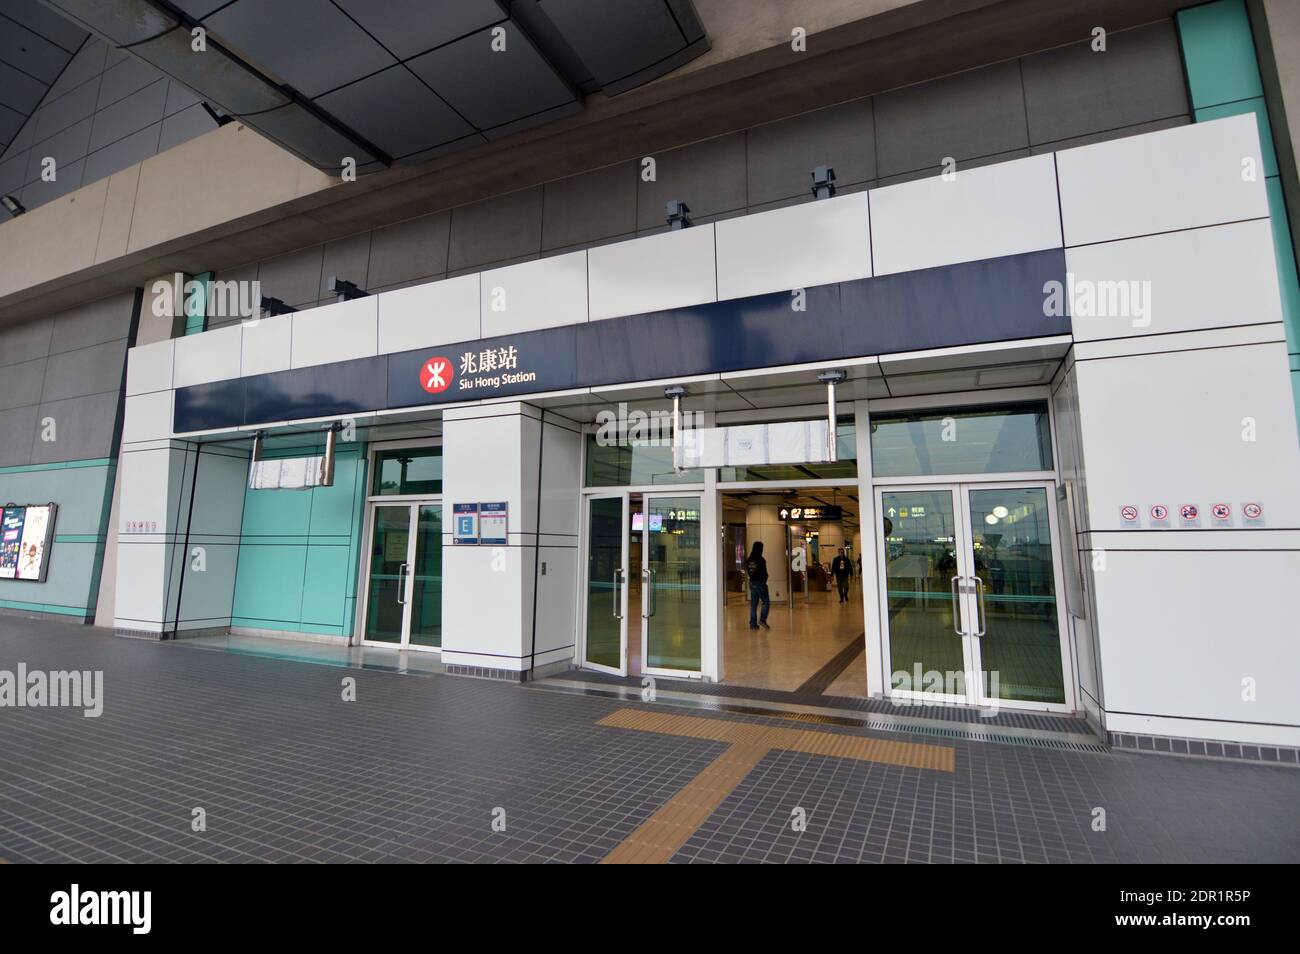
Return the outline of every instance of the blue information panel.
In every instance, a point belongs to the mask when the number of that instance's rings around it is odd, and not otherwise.
[[[475,503],[453,503],[453,543],[458,545],[469,544],[473,545],[479,543],[479,505]]]
[[[504,502],[488,502],[479,504],[480,514],[480,544],[496,544],[503,545],[508,543],[508,504]]]

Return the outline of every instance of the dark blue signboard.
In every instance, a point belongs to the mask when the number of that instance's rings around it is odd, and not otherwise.
[[[178,433],[555,391],[614,384],[1058,335],[1071,332],[1068,316],[1044,314],[1046,283],[1065,281],[1064,251],[1056,249],[846,282],[590,322],[181,388],[175,393],[174,432]]]
[[[477,340],[388,355],[386,407],[394,408],[561,390],[576,387],[575,326],[557,328]]]

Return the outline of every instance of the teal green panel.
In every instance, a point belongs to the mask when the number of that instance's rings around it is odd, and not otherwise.
[[[1261,97],[1223,105],[1203,108],[1195,110],[1195,120],[1201,122],[1251,112],[1255,114],[1260,138],[1263,164],[1263,176],[1278,176],[1278,165],[1265,100]]]
[[[308,528],[313,491],[301,490],[247,490],[246,495],[241,534],[246,538],[267,536],[306,535]]]
[[[1283,315],[1290,352],[1300,352],[1300,282],[1281,184],[1279,178],[1271,178],[1266,180],[1277,268],[1283,308]]]
[[[363,465],[355,448],[348,451],[340,450],[336,452],[334,485],[329,487],[320,487],[313,490],[309,532],[314,535],[325,534],[349,535],[359,515],[356,482],[357,472]]]
[[[185,305],[186,324],[184,334],[188,335],[200,333],[206,330],[209,291],[209,283],[214,275],[210,272],[195,274],[192,280],[200,283],[200,287],[186,300]]]
[[[0,579],[0,601],[15,601],[29,608],[37,605],[70,608],[93,613],[93,594],[98,572],[98,559],[102,554],[102,545],[97,542],[56,542],[49,549],[50,562],[45,583]]]
[[[1219,0],[1219,1],[1179,11],[1176,16],[1193,106],[1195,109],[1263,96],[1263,92],[1249,20],[1243,0]]]
[[[53,501],[59,505],[55,528],[56,535],[99,535],[106,519],[114,469],[111,465],[65,469],[0,472],[0,502],[31,503]]]
[[[293,623],[299,620],[302,605],[306,548],[301,546],[268,546],[244,541],[240,549],[235,590],[233,615],[262,620],[258,625]]]
[[[342,627],[345,623],[343,617],[350,548],[341,547],[312,547],[308,549],[306,559],[306,578],[303,591],[302,612],[302,621],[306,623]]]
[[[97,458],[92,459],[24,465],[14,465],[0,468],[0,475],[12,473],[43,472],[54,470],[73,469],[88,467],[113,466],[115,461],[111,458]]]

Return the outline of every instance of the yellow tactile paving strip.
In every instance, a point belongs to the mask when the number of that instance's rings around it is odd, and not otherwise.
[[[608,855],[601,863],[663,863],[670,859],[707,818],[772,748],[811,754],[951,772],[955,769],[955,753],[952,747],[865,738],[806,729],[795,729],[632,709],[621,709],[599,720],[597,725],[728,742],[729,748]]]

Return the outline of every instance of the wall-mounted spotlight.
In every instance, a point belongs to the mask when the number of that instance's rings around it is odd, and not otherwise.
[[[260,307],[263,314],[270,316],[274,316],[294,313],[296,309],[288,305],[280,299],[272,297],[263,296],[260,301]]]
[[[369,293],[352,282],[337,277],[332,275],[326,282],[326,288],[337,296],[339,301],[346,301],[368,296]]]
[[[21,202],[15,196],[8,194],[4,194],[0,199],[0,204],[13,216],[17,216],[23,214],[27,211]]]
[[[234,121],[234,116],[218,114],[212,106],[207,101],[202,101],[200,104],[217,125],[219,128]]]
[[[823,199],[835,196],[836,188],[834,184],[836,177],[833,167],[826,165],[814,167],[811,174],[813,180],[812,193],[816,199]]]
[[[672,200],[666,203],[667,222],[671,230],[677,230],[692,226],[689,216],[690,210],[687,204],[680,200]]]

